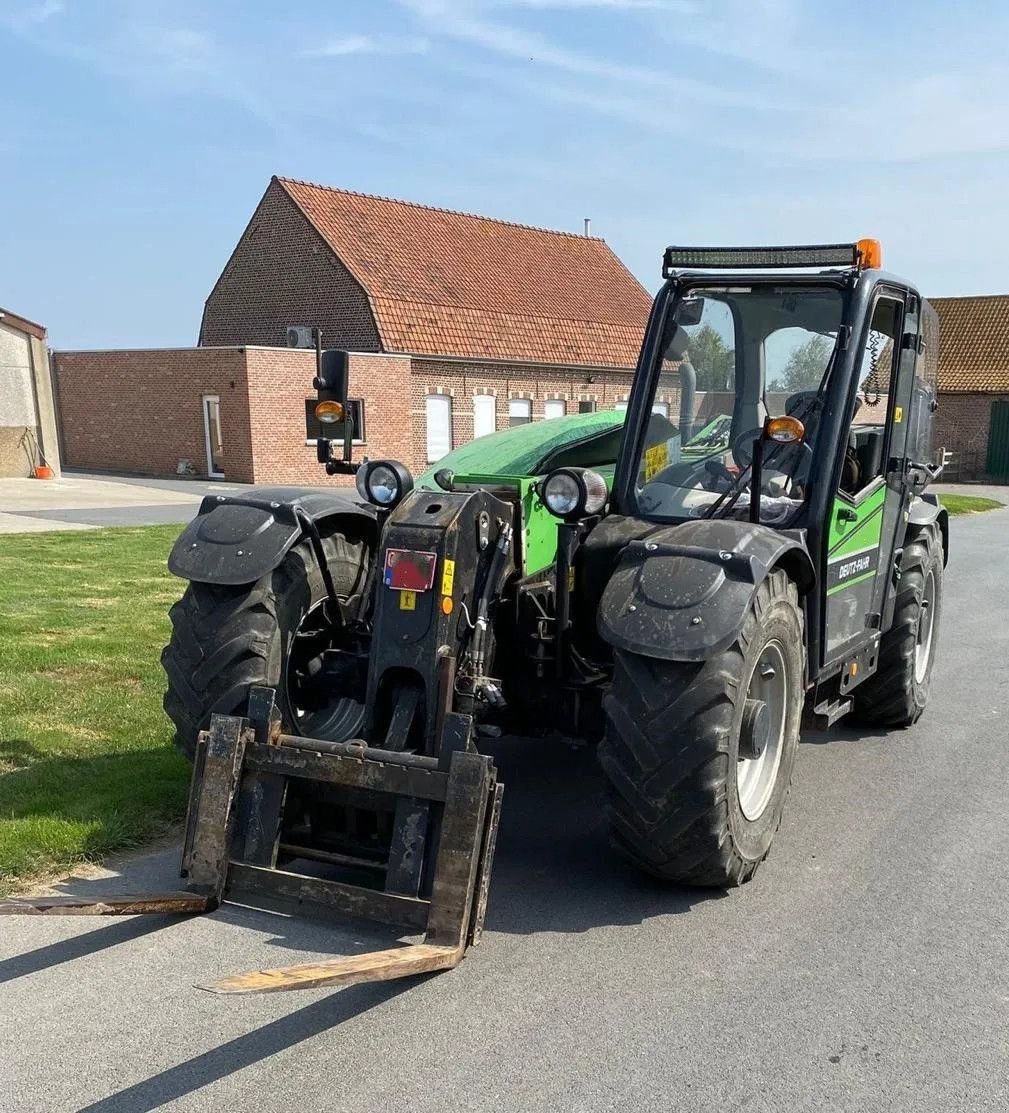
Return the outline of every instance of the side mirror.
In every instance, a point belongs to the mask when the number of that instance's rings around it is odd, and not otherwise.
[[[704,303],[704,297],[687,297],[682,300],[677,309],[676,319],[678,324],[686,326],[693,326],[699,324],[703,315]]]

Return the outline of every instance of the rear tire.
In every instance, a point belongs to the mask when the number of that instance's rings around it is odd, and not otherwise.
[[[252,685],[276,687],[284,730],[335,739],[353,736],[363,718],[363,704],[352,698],[333,699],[332,705],[312,712],[298,707],[292,696],[299,678],[291,663],[296,634],[315,617],[326,598],[325,584],[306,538],[296,545],[277,567],[256,582],[235,587],[191,582],[180,600],[171,609],[172,635],[161,656],[168,682],[163,708],[176,727],[176,747],[192,761],[198,732],[207,729],[212,713],[242,714]],[[365,543],[333,532],[322,540],[337,593],[344,598],[363,588],[369,554]]]
[[[937,529],[929,528],[919,532],[905,543],[900,564],[900,575],[892,625],[881,639],[876,672],[853,692],[853,720],[868,725],[907,727],[918,721],[927,704],[941,616],[943,561],[942,542]]]
[[[803,697],[803,625],[796,587],[783,571],[775,571],[759,586],[735,644],[701,664],[662,661],[617,650],[614,681],[604,701],[607,717],[606,735],[599,749],[600,762],[610,786],[608,811],[613,845],[644,871],[663,879],[704,887],[734,886],[748,881],[766,855],[780,823],[796,754]],[[771,711],[770,737],[776,738],[774,764],[754,780],[759,768],[741,755],[745,705],[760,698]],[[770,741],[762,759],[772,758]]]

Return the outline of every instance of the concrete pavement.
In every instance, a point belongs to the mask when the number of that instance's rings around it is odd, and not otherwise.
[[[0,533],[32,532],[92,528],[98,526],[129,526],[187,522],[194,516],[205,493],[235,492],[246,489],[248,485],[179,479],[154,479],[98,475],[80,472],[66,472],[58,480],[0,479]]]
[[[410,982],[244,998],[217,997],[192,987],[221,974],[389,945],[390,934],[367,925],[294,919],[232,907],[192,920],[28,918],[3,921],[0,941],[0,1101],[4,1113],[125,1113],[254,1109],[263,1113],[546,1111],[553,1113],[831,1110],[858,1113],[976,1110],[1003,1112],[1009,1104],[1009,831],[1005,760],[1009,694],[1009,611],[1004,586],[1009,510],[954,520],[939,652],[929,709],[917,727],[887,734],[850,728],[804,735],[783,825],[770,857],[751,885],[722,896],[665,888],[642,880],[610,855],[600,813],[602,788],[591,752],[510,740],[500,747],[499,763],[507,791],[486,938],[456,971]],[[163,851],[131,862],[117,879],[82,882],[84,888],[174,886],[175,855]]]

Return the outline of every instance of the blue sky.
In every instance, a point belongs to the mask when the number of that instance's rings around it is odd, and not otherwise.
[[[203,301],[273,173],[579,232],[585,216],[650,290],[656,288],[664,244],[823,242],[873,235],[883,239],[887,265],[936,295],[1009,292],[1009,62],[1009,3],[997,2],[818,0],[293,0],[286,4],[221,0],[0,0],[0,304],[46,323],[56,347],[155,346],[195,343]]]

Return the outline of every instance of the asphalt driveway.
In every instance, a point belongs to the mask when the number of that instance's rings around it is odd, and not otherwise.
[[[887,735],[851,728],[804,736],[785,819],[772,854],[752,884],[723,896],[653,886],[625,870],[607,849],[592,753],[509,740],[498,759],[507,790],[485,942],[456,971],[409,982],[243,998],[217,997],[193,987],[218,975],[389,945],[389,935],[366,924],[295,919],[233,907],[193,920],[16,918],[3,922],[0,945],[0,1107],[6,1112],[249,1109],[289,1113],[396,1111],[758,1111],[1005,1110],[1009,1104],[1009,839],[1005,725],[1009,718],[1009,606],[1004,589],[1009,510],[956,519],[932,703],[917,727]],[[78,882],[75,891],[174,885],[175,852],[162,851],[134,861],[110,879]]]
[[[105,526],[129,526],[186,523],[194,516],[205,493],[235,492],[247,489],[247,485],[180,479],[155,479],[99,475],[80,472],[67,472],[58,480],[0,479],[0,534],[90,528]]]

